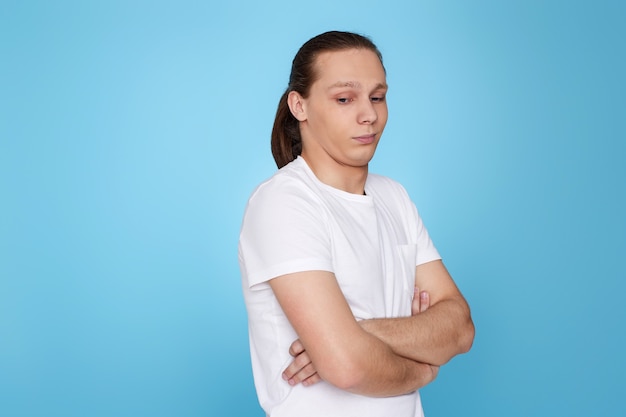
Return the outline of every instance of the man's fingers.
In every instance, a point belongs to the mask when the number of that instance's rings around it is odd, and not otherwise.
[[[426,311],[430,306],[430,299],[428,291],[421,291],[418,287],[414,287],[414,294],[411,307],[411,312],[413,316],[417,314]]]
[[[303,385],[308,387],[309,386],[313,385],[321,381],[322,380],[319,374],[315,373],[314,374],[303,381],[302,382]]]
[[[309,363],[303,368],[298,372],[290,378],[288,379],[288,383],[293,386],[298,384],[302,382],[306,386],[311,385],[316,382],[314,377],[317,375],[312,363]],[[314,378],[310,381],[309,380],[310,378]]]
[[[426,311],[429,307],[430,306],[430,302],[429,293],[426,291],[421,291],[419,294],[420,303],[420,307],[419,311],[422,312]]]
[[[289,349],[289,352],[291,356],[295,357],[305,351],[304,347],[298,338],[291,345]]]
[[[282,375],[283,379],[293,386],[301,383],[305,386],[311,386],[321,381],[321,377],[317,373],[312,362],[300,340],[298,339],[292,343],[289,349],[289,353],[295,358],[284,371]]]
[[[294,358],[294,359],[283,372],[283,377],[286,381],[290,379],[304,368],[312,362],[305,351]]]
[[[306,350],[295,357],[293,361],[289,365],[283,372],[283,379],[291,385],[295,385],[313,376],[316,372]]]
[[[412,300],[411,311],[411,315],[415,315],[419,313],[420,311],[420,291],[418,287],[414,287],[414,295]]]

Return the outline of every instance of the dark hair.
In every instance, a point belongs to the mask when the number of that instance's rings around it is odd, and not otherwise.
[[[290,92],[295,91],[305,98],[308,96],[311,86],[317,78],[314,66],[316,58],[323,52],[338,51],[348,49],[367,49],[376,53],[382,63],[382,55],[376,46],[369,38],[355,33],[335,31],[329,31],[314,37],[302,45],[293,60],[288,87],[280,99],[271,135],[271,148],[273,157],[279,169],[296,158],[302,152],[302,144],[298,120],[291,114],[287,100]]]

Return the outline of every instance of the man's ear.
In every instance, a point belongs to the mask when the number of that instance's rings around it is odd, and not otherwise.
[[[298,121],[302,122],[307,120],[306,111],[306,106],[303,97],[299,93],[295,91],[291,91],[288,95],[287,101],[290,110],[292,114]]]

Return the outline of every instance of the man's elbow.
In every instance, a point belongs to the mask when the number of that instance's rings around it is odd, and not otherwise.
[[[457,355],[467,353],[471,348],[473,344],[475,333],[475,328],[469,312],[461,324],[457,325],[454,339],[454,343],[450,344],[448,349],[442,349],[432,362],[433,365],[442,366],[448,362]]]
[[[473,321],[471,317],[471,312],[468,304],[464,301],[458,304],[458,316],[459,321],[456,327],[457,331],[456,338],[456,350],[455,355],[458,354],[467,353],[471,348],[473,344],[475,333],[475,329]]]
[[[359,388],[366,379],[366,373],[364,368],[353,357],[335,362],[335,364],[329,364],[321,369],[318,369],[318,373],[322,379],[334,386],[342,390],[354,392],[359,390]]]
[[[459,353],[467,353],[472,347],[475,335],[475,327],[471,318],[468,315],[466,322],[463,327],[460,333],[459,338],[459,343],[458,347],[459,349]]]
[[[373,364],[379,362],[372,359],[392,352],[390,348],[378,339],[363,330],[355,321],[354,326],[346,331],[341,338],[328,339],[327,343],[319,344],[316,356],[312,358],[316,370],[321,379],[342,390],[359,393],[366,387],[372,378]]]

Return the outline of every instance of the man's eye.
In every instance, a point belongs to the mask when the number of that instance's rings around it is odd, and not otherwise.
[[[348,98],[338,98],[337,101],[338,103],[345,104],[349,103],[351,100]]]
[[[385,100],[385,96],[379,96],[377,97],[372,97],[371,100],[373,102],[381,102]]]

